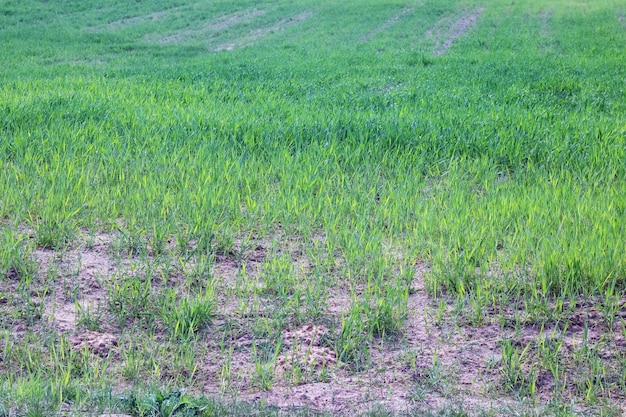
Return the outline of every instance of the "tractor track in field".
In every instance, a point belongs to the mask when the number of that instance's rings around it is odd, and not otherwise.
[[[411,14],[415,10],[417,6],[413,6],[411,7],[406,7],[402,9],[397,13],[386,21],[383,24],[372,30],[362,37],[359,41],[359,43],[366,43],[372,40],[376,36],[381,33],[388,30],[392,27],[398,23],[405,17]]]
[[[453,44],[457,39],[469,31],[472,25],[476,22],[480,15],[484,12],[485,8],[481,6],[472,13],[466,14],[467,10],[464,10],[464,15],[450,24],[450,21],[448,17],[442,19],[436,23],[434,28],[426,33],[434,40],[436,46],[433,52],[434,56],[439,56],[445,53]]]
[[[93,26],[89,26],[84,29],[90,32],[112,32],[122,30],[134,26],[150,22],[154,22],[183,11],[183,7],[173,7],[175,8],[166,9],[143,15],[138,15],[114,20],[104,24]]]
[[[559,42],[555,39],[552,27],[552,22],[554,13],[553,9],[542,9],[537,13],[536,18],[539,25],[538,47],[541,52],[548,53],[553,52],[559,48]]]
[[[222,51],[230,51],[247,47],[256,43],[261,39],[273,33],[281,32],[292,26],[299,24],[309,19],[314,15],[313,11],[308,10],[298,14],[279,20],[271,26],[252,30],[242,37],[216,45],[210,49],[215,52]]]
[[[162,45],[176,43],[182,43],[191,38],[197,38],[203,36],[210,36],[210,34],[216,34],[230,28],[241,24],[248,23],[257,17],[264,15],[266,12],[263,10],[254,9],[256,10],[242,11],[220,16],[218,19],[207,22],[199,28],[191,29],[186,29],[175,32],[167,36],[161,38],[156,42]]]

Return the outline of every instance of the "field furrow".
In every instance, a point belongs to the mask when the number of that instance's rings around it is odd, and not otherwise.
[[[297,25],[314,16],[314,11],[305,11],[295,15],[282,19],[267,27],[254,29],[243,36],[224,43],[218,44],[210,49],[214,51],[230,51],[234,49],[241,49],[252,45],[260,41],[268,35],[281,32],[292,26]]]
[[[363,43],[369,42],[370,40],[380,33],[388,30],[392,27],[400,22],[404,18],[414,12],[417,6],[410,6],[402,9],[396,14],[387,20],[382,24],[378,27],[370,31],[360,39],[360,42]]]
[[[462,16],[454,20],[450,17],[446,17],[436,22],[435,27],[427,32],[427,35],[432,38],[436,46],[433,52],[435,56],[441,55],[447,51],[457,39],[465,34],[470,30],[471,26],[479,17],[484,10],[484,7],[479,7],[473,12]]]

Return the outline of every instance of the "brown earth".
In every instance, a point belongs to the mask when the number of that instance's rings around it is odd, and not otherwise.
[[[296,324],[288,321],[277,340],[251,332],[260,323],[271,324],[276,310],[273,294],[267,291],[268,268],[266,261],[279,256],[292,263],[297,285],[304,285],[312,267],[299,238],[285,238],[279,234],[270,240],[259,240],[254,236],[237,240],[229,252],[216,252],[211,268],[215,278],[219,312],[208,331],[199,339],[192,384],[194,393],[266,404],[282,408],[302,407],[346,415],[380,406],[397,412],[417,408],[432,409],[461,403],[473,413],[507,407],[512,409],[527,407],[512,398],[502,389],[503,373],[502,342],[507,339],[520,349],[530,346],[524,368],[541,359],[537,347],[542,343],[560,343],[564,367],[584,344],[598,351],[608,364],[618,363],[618,353],[626,350],[626,334],[621,333],[616,322],[613,329],[608,328],[602,312],[594,302],[579,302],[576,309],[567,316],[568,327],[549,319],[544,326],[525,314],[524,308],[513,303],[498,311],[486,310],[480,324],[471,325],[468,311],[459,312],[453,299],[430,297],[424,286],[430,269],[424,262],[416,262],[408,303],[408,316],[401,333],[394,338],[374,339],[367,367],[357,371],[338,360],[333,343],[342,315],[349,310],[356,294],[341,285],[329,286],[323,320]],[[54,290],[44,297],[44,326],[67,336],[74,348],[113,361],[111,372],[122,366],[122,353],[135,338],[144,337],[141,328],[131,330],[118,327],[110,310],[106,285],[126,273],[141,273],[141,260],[117,252],[115,235],[99,234],[61,253],[38,249],[32,254],[43,275],[57,274]],[[554,382],[546,369],[537,378],[537,399],[541,405],[553,399]],[[170,269],[168,288],[185,285],[181,270]],[[157,324],[153,350],[167,341],[167,331]],[[260,370],[255,365],[255,359],[265,345],[271,355]],[[179,375],[180,370],[162,361],[161,378]],[[96,314],[99,322],[95,331],[85,324],[85,312]],[[401,250],[388,247],[388,256],[399,261],[405,260]],[[616,317],[626,321],[626,300],[621,300]],[[605,393],[615,400],[623,398],[622,392]],[[567,399],[576,387],[568,386],[563,394]],[[122,379],[119,389],[127,388],[133,382]],[[249,293],[237,296],[238,289],[247,288]],[[182,269],[194,267],[192,259]],[[316,242],[323,242],[324,236],[317,236]],[[168,250],[173,254],[175,246],[169,245]],[[165,343],[161,349],[173,349]],[[155,282],[155,291],[162,291]],[[267,381],[261,378],[266,371]]]

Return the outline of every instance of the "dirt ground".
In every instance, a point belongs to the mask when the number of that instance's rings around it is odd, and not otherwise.
[[[332,343],[333,329],[319,321],[284,327],[281,336],[282,344],[268,370],[272,376],[270,385],[261,386],[253,358],[255,345],[263,344],[263,338],[245,330],[248,322],[272,313],[259,307],[247,316],[240,308],[250,300],[230,296],[228,288],[237,278],[242,262],[230,254],[216,254],[212,274],[223,284],[219,293],[219,312],[211,328],[234,327],[225,343],[219,332],[210,331],[202,336],[203,353],[198,357],[193,390],[199,394],[249,402],[257,402],[282,408],[303,407],[340,414],[348,414],[378,406],[395,411],[404,411],[416,408],[435,409],[453,404],[475,411],[520,407],[520,402],[502,389],[502,342],[508,339],[520,348],[559,337],[563,344],[562,351],[566,357],[582,344],[583,333],[587,332],[587,342],[599,349],[609,362],[619,351],[626,351],[626,337],[616,329],[610,342],[605,336],[609,330],[600,312],[593,303],[581,304],[568,318],[567,328],[557,321],[542,326],[528,319],[516,330],[506,318],[524,316],[523,306],[510,305],[501,311],[487,311],[481,325],[471,325],[466,314],[455,312],[455,303],[449,299],[434,299],[427,294],[424,283],[429,268],[424,262],[415,263],[413,280],[408,301],[408,317],[399,336],[375,340],[367,368],[356,371],[339,361]],[[99,234],[63,253],[37,249],[33,255],[43,275],[55,270],[58,275],[54,289],[44,299],[44,324],[67,336],[76,350],[82,350],[86,347],[95,355],[121,362],[120,352],[134,336],[133,330],[118,327],[110,310],[107,287],[122,271],[126,274],[141,273],[141,261],[131,256],[120,257],[113,248],[116,236]],[[350,292],[337,285],[330,290],[325,316],[339,324],[350,305]],[[257,277],[268,254],[270,243],[255,241],[244,258],[248,277]],[[537,377],[536,405],[547,404],[554,396],[554,381],[547,371]],[[296,271],[305,276],[311,266],[295,241],[284,243],[284,252],[292,257]],[[99,322],[98,330],[88,330],[84,323],[89,314],[97,314]],[[619,316],[626,320],[626,300],[622,300]],[[167,331],[160,329],[157,339],[166,337]],[[223,377],[226,363],[229,371],[228,381]],[[621,399],[620,393],[606,393],[613,398]],[[17,326],[13,332],[22,333],[25,329]],[[129,387],[130,383],[125,382],[119,388]],[[252,285],[262,286],[252,279]]]

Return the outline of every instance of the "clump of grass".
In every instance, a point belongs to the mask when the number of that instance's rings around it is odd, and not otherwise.
[[[24,235],[16,233],[11,229],[3,227],[0,230],[0,244],[3,249],[0,253],[0,276],[3,279],[17,280],[18,281],[23,280],[28,281],[33,279],[37,271],[37,265],[29,255],[32,250],[29,246],[27,239]]]
[[[368,330],[362,318],[360,309],[356,308],[352,308],[347,315],[342,317],[340,334],[337,337],[335,342],[337,354],[337,358],[343,362],[350,365],[355,371],[365,369],[369,363],[371,344],[371,340],[368,336]]]
[[[76,234],[75,227],[68,221],[64,219],[42,219],[36,223],[35,227],[37,238],[37,242],[38,246],[48,249],[60,250],[64,248],[73,241]]]
[[[109,311],[114,314],[118,326],[125,327],[128,322],[132,320],[139,320],[140,323],[150,326],[154,324],[155,314],[156,308],[155,304],[156,300],[151,277],[141,277],[140,275],[131,273],[123,273],[114,277],[109,281],[107,303]]]
[[[502,368],[503,385],[504,389],[520,396],[533,398],[536,394],[537,372],[529,355],[530,344],[528,344],[521,349],[517,346],[509,339],[505,339],[502,343]]]
[[[381,290],[372,288],[373,293],[369,294],[363,301],[354,300],[348,312],[342,316],[340,329],[335,341],[335,346],[338,358],[356,371],[366,368],[369,364],[370,350],[374,342],[374,338],[396,337],[401,333],[402,327],[407,315],[406,306],[408,295],[408,291],[389,286]]]
[[[178,306],[172,309],[170,305],[164,307],[160,314],[162,318],[174,337],[179,338],[187,339],[192,337],[200,330],[211,324],[213,318],[216,314],[216,299],[211,286],[207,286],[203,292],[198,294],[186,296],[179,302]]]
[[[76,308],[76,327],[84,327],[88,330],[93,331],[97,331],[101,330],[102,313],[99,306],[96,307],[95,310],[90,306],[84,306],[77,301],[75,304]]]

